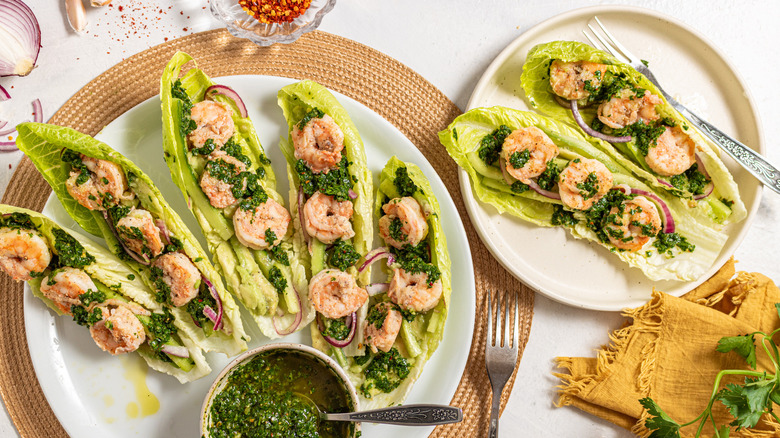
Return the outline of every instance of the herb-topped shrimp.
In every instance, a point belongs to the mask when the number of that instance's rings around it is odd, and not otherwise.
[[[32,292],[57,314],[63,316],[88,329],[97,346],[113,355],[138,352],[153,369],[173,375],[183,383],[206,376],[211,371],[200,348],[195,347],[187,330],[182,330],[169,311],[156,303],[152,293],[127,265],[116,256],[77,233],[60,227],[52,221],[38,213],[12,206],[0,205],[0,229],[12,232],[21,239],[32,239],[36,247],[48,254],[26,280]],[[17,268],[2,265],[2,269],[15,277]],[[0,251],[8,241],[0,240]]]

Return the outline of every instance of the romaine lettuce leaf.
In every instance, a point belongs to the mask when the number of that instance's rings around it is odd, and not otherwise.
[[[689,209],[695,219],[709,227],[738,222],[745,218],[747,213],[733,177],[719,157],[719,151],[667,102],[658,89],[646,78],[628,65],[621,62],[609,54],[582,43],[569,41],[556,41],[535,46],[528,54],[521,77],[521,85],[531,107],[558,120],[572,124],[579,131],[585,134],[576,124],[570,110],[558,104],[550,86],[549,67],[551,61],[557,59],[570,62],[579,60],[607,64],[607,70],[616,74],[623,74],[637,87],[648,90],[664,101],[655,108],[661,117],[673,120],[677,125],[683,127],[696,145],[697,151],[715,186],[713,194],[702,200],[680,199],[679,205]],[[658,190],[671,191],[668,182],[661,182],[659,177],[649,168],[634,142],[612,144],[594,138],[593,143],[611,156],[638,177]],[[586,124],[590,124],[596,116],[598,104],[579,109]],[[730,208],[720,200],[732,201]]]
[[[123,250],[104,219],[101,212],[91,211],[77,202],[68,192],[65,185],[69,172],[68,165],[60,159],[62,149],[67,148],[91,157],[112,162],[120,166],[124,171],[130,186],[136,194],[141,206],[157,218],[162,219],[170,234],[182,242],[183,250],[203,275],[214,284],[222,300],[224,311],[224,319],[231,334],[220,331],[207,336],[202,329],[198,328],[184,308],[173,308],[172,312],[195,342],[206,351],[219,351],[231,356],[245,350],[247,337],[244,331],[237,305],[226,291],[219,275],[210,262],[205,252],[178,215],[163,198],[160,192],[149,177],[131,161],[104,143],[70,128],[38,123],[22,123],[17,128],[18,133],[17,145],[32,161],[50,185],[67,212],[84,230],[105,240],[108,247],[115,254],[122,254]],[[149,287],[153,288],[148,270],[131,259],[128,263]]]

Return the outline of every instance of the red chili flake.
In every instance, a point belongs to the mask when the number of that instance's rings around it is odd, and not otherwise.
[[[12,165],[10,163],[9,165],[9,169],[12,169]]]
[[[311,0],[239,0],[239,4],[245,10],[247,14],[253,17],[262,23],[275,23],[290,22],[305,12],[311,4]]]
[[[117,9],[121,12],[124,10],[124,6],[120,5]]]
[[[186,28],[183,28],[183,31],[186,31],[184,32],[188,31],[188,28],[184,27]]]

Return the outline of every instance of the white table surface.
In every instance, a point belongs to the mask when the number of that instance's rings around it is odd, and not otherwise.
[[[463,109],[484,69],[507,44],[541,21],[572,9],[599,4],[618,4],[610,1],[492,0],[488,1],[416,0],[371,1],[341,0],[325,19],[319,29],[369,45],[417,71]],[[71,31],[64,16],[64,2],[51,0],[26,0],[38,17],[42,30],[42,48],[36,70],[26,78],[0,78],[0,83],[13,95],[10,101],[0,103],[0,119],[16,123],[31,118],[30,101],[40,97],[47,119],[70,97],[93,78],[125,58],[170,39],[219,26],[207,13],[207,0],[114,0],[114,8],[88,9],[90,25],[83,36]],[[596,349],[608,342],[608,332],[617,328],[623,320],[619,313],[590,311],[565,306],[537,294],[530,339],[523,356],[513,392],[501,422],[501,437],[624,437],[632,435],[620,428],[572,408],[554,408],[556,379],[551,375],[555,356],[594,356]],[[656,0],[618,2],[643,7],[670,15],[703,34],[732,61],[750,89],[762,121],[769,160],[780,166],[780,148],[773,139],[780,138],[780,87],[776,86],[780,62],[775,46],[780,39],[780,4],[772,0],[732,2]],[[750,232],[734,256],[739,260],[738,269],[757,271],[780,280],[780,235],[774,227],[780,223],[780,197],[767,189]],[[0,191],[4,191],[22,153],[0,154]],[[0,411],[0,437],[18,436],[5,411]]]

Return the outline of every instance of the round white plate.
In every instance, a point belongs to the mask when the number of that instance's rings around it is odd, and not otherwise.
[[[756,111],[748,91],[737,72],[719,52],[699,34],[680,22],[655,12],[634,7],[601,6],[575,10],[549,19],[524,33],[499,54],[480,79],[469,101],[468,108],[499,106],[530,110],[519,81],[527,52],[537,44],[558,40],[587,41],[582,32],[595,14],[619,41],[643,59],[649,60],[652,71],[670,94],[726,132],[760,152],[764,151],[762,133]],[[472,221],[482,239],[493,254],[507,269],[527,285],[553,299],[571,305],[590,309],[615,311],[644,304],[649,298],[653,288],[677,296],[689,291],[711,276],[734,252],[746,233],[759,205],[762,187],[756,179],[729,158],[721,154],[740,187],[740,193],[748,211],[747,219],[726,229],[729,239],[711,269],[695,282],[664,281],[654,282],[646,278],[639,269],[630,267],[597,243],[575,239],[562,228],[540,228],[507,214],[501,215],[492,206],[476,201],[467,173],[460,169],[461,190]]]
[[[192,438],[200,435],[198,424],[201,404],[212,381],[230,360],[223,355],[212,353],[207,356],[213,370],[211,375],[190,384],[181,385],[172,377],[150,370],[144,377],[145,364],[137,354],[113,357],[99,350],[85,329],[76,325],[67,317],[58,317],[29,292],[25,297],[25,320],[29,350],[38,379],[55,414],[67,432],[74,437],[101,436],[122,437],[171,437]],[[453,293],[443,340],[408,397],[406,403],[449,403],[456,390],[467,361],[475,313],[474,275],[468,242],[457,211],[442,182],[418,149],[392,125],[364,106],[342,95],[337,95],[358,128],[364,141],[369,168],[377,175],[392,154],[418,165],[429,179],[441,205],[444,227],[452,259],[453,284],[458,286]],[[159,98],[155,97],[138,105],[109,124],[97,137],[130,158],[154,180],[165,197],[201,242],[206,247],[196,222],[184,203],[182,194],[172,181],[162,153],[161,114]],[[277,145],[282,136],[287,137],[286,123],[276,102],[277,91],[294,80],[268,76],[233,76],[220,78],[219,82],[233,87],[244,99],[277,177],[278,190],[286,197],[288,187],[284,159]],[[62,225],[78,229],[53,194],[43,211]],[[395,437],[399,428],[365,424],[363,437]],[[159,411],[148,416],[134,412],[148,403],[144,398],[144,384],[159,402]],[[272,342],[260,334],[248,319],[245,326],[252,339],[250,348]],[[279,340],[310,345],[309,328]],[[406,437],[428,437],[433,427],[403,428]]]

